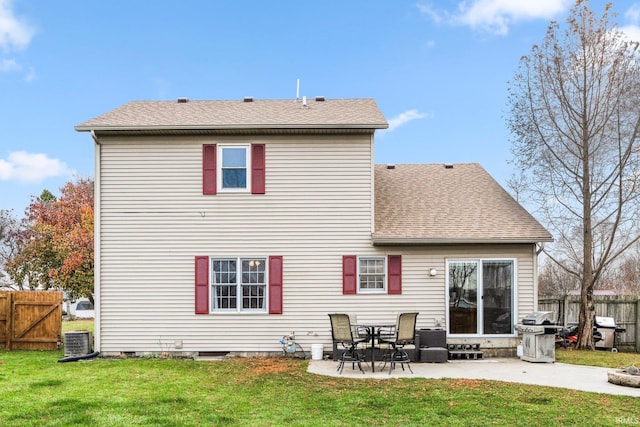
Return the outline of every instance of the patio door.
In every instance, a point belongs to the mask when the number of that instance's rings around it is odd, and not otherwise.
[[[447,262],[448,306],[448,322],[449,334],[474,335],[512,335],[515,331],[512,323],[514,304],[515,260],[452,260]]]

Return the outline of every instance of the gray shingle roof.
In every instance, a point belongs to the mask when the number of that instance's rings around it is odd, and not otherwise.
[[[516,243],[552,241],[551,234],[517,202],[478,164],[455,164],[450,169],[441,164],[402,164],[390,169],[385,165],[375,165],[375,231],[373,235],[374,243],[379,244],[406,243],[470,243],[477,242]]]
[[[386,129],[388,124],[373,99],[328,99],[324,101],[308,100],[306,108],[302,107],[302,101],[287,100],[254,100],[254,102],[209,100],[181,102],[173,101],[133,101],[104,114],[76,126],[77,131],[159,130],[168,129],[267,129],[271,128],[344,129]]]

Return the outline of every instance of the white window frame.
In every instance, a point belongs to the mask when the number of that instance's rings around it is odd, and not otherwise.
[[[217,144],[217,168],[216,172],[217,178],[217,191],[224,193],[246,193],[251,191],[251,144]],[[223,176],[224,149],[237,149],[241,148],[245,150],[246,187],[230,188],[224,188]]]
[[[268,284],[269,280],[268,261],[268,257],[264,256],[244,256],[240,257],[224,256],[212,256],[210,259],[210,266],[211,278],[209,287],[210,297],[210,313],[214,314],[227,313],[243,313],[241,314],[254,313],[261,314],[268,313],[269,307],[269,288]],[[259,309],[247,308],[243,308],[243,298],[242,291],[244,285],[255,285],[254,283],[242,283],[242,262],[248,260],[259,261],[264,264],[264,282],[257,284],[264,287],[263,308]],[[216,298],[215,288],[220,284],[216,284],[216,277],[214,267],[214,261],[236,261],[236,281],[235,285],[236,291],[236,308],[215,308]]]
[[[357,292],[360,294],[387,294],[388,272],[388,261],[386,256],[358,256],[357,259]],[[382,261],[383,267],[383,286],[381,289],[375,288],[361,288],[361,262],[369,260],[373,260]]]
[[[492,258],[458,258],[446,260],[446,276],[445,280],[446,298],[445,304],[446,310],[446,314],[447,334],[453,337],[492,337],[496,338],[517,336],[517,332],[515,329],[515,319],[517,319],[518,293],[517,287],[518,267],[517,258]],[[502,334],[487,334],[483,333],[484,329],[484,295],[485,287],[483,281],[483,263],[492,261],[507,261],[512,263],[513,267],[512,276],[511,303],[511,321],[512,333]],[[450,308],[450,294],[449,290],[450,282],[450,263],[455,262],[475,262],[478,264],[477,277],[477,322],[476,333],[451,333]]]

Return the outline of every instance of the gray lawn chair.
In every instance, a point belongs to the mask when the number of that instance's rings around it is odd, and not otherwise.
[[[404,347],[408,345],[415,345],[415,333],[416,321],[418,313],[414,312],[402,313],[398,316],[395,335],[388,337],[380,337],[380,343],[385,343],[391,346],[384,359],[385,367],[388,360],[390,364],[389,375],[395,367],[396,363],[400,363],[403,370],[405,363],[412,374],[413,372],[410,366],[410,357]]]
[[[359,338],[354,336],[350,320],[349,315],[340,313],[329,314],[332,330],[332,339],[334,343],[342,346],[344,350],[340,356],[337,370],[341,373],[345,363],[351,363],[354,370],[356,362],[360,370],[364,373],[361,363],[364,361],[364,357],[358,348],[359,344],[365,341],[366,338]]]

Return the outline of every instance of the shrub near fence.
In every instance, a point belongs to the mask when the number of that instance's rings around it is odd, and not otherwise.
[[[63,292],[54,291],[0,291],[0,349],[14,350],[18,349],[25,350],[56,350],[61,340],[62,312]]]
[[[596,316],[609,317],[613,318],[617,326],[627,331],[618,334],[616,346],[621,350],[640,352],[640,299],[636,296],[612,296],[594,295],[594,301]],[[580,308],[580,296],[539,296],[538,311],[553,311],[553,317],[558,324],[566,326],[578,324]]]

